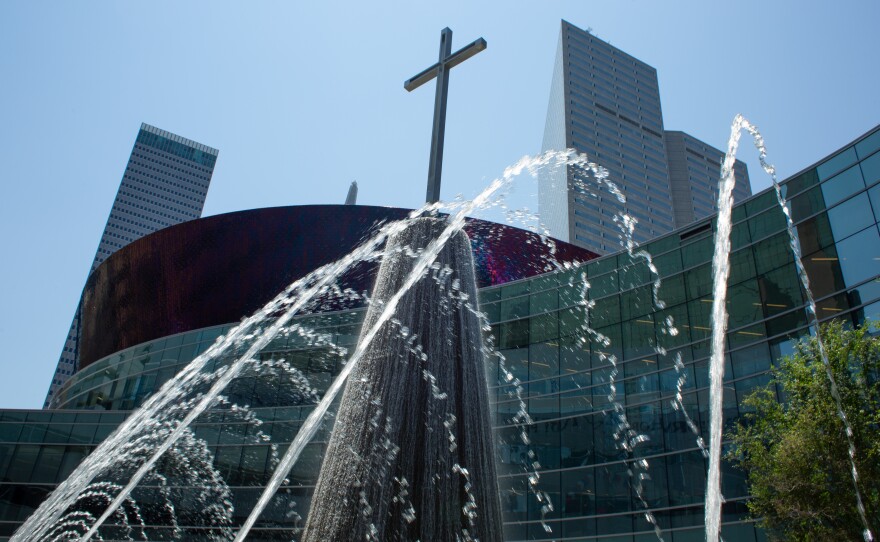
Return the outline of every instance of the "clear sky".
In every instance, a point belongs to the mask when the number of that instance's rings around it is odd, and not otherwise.
[[[433,83],[407,94],[402,82],[436,61],[441,28],[453,28],[453,50],[483,36],[489,48],[451,72],[442,197],[473,196],[519,157],[540,151],[554,55],[563,18],[658,68],[665,128],[686,131],[723,150],[734,114],[743,113],[763,131],[770,154],[782,177],[795,173],[880,123],[879,2],[799,0],[675,1],[570,1],[228,2],[224,1],[60,2],[9,0],[0,3],[0,242],[4,256],[0,272],[0,407],[40,408],[141,121],[220,149],[204,215],[261,207],[343,202],[351,180],[359,181],[359,203],[417,208],[424,199],[433,102]],[[739,155],[748,162],[755,190],[769,186],[748,146]]]

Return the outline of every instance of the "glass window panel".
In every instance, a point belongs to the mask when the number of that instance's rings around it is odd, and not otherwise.
[[[561,479],[564,498],[563,505],[564,517],[575,517],[595,514],[596,505],[595,494],[595,482],[592,475],[594,469],[579,469],[574,471],[564,473]],[[593,532],[594,525],[589,528],[580,522],[564,522],[563,527],[567,536],[585,535]]]
[[[686,327],[691,335],[693,341],[702,341],[708,339],[711,334],[711,312],[712,300],[708,298],[703,298],[692,301],[688,303],[688,311],[690,317],[687,324],[682,324],[682,327]]]
[[[583,381],[582,389],[578,389],[571,392],[564,393],[560,395],[560,412],[562,416],[566,415],[580,413],[587,413],[592,411],[593,407],[591,391],[591,373],[582,373],[577,375],[570,375],[569,380],[575,380],[579,378]]]
[[[872,227],[844,240],[837,243],[837,251],[844,280],[848,286],[852,286],[862,281],[877,275],[880,267],[880,240],[877,229]]]
[[[782,192],[785,198],[790,199],[800,193],[809,188],[819,183],[818,176],[815,169],[812,169],[786,182],[782,186]]]
[[[558,343],[538,343],[532,344],[528,347],[529,355],[529,380],[545,379],[559,375],[559,348]],[[558,381],[554,379],[551,381],[558,390]],[[547,393],[555,390],[546,390]]]
[[[13,443],[18,442],[18,438],[21,431],[22,425],[19,423],[0,423],[0,442],[9,442]]]
[[[630,481],[626,465],[622,463],[616,463],[598,467],[594,470],[596,477],[596,498],[598,514],[610,514],[629,511],[631,506],[630,493]],[[599,523],[599,533],[611,533],[627,531],[631,529],[631,519],[627,516],[623,516],[624,519],[619,518],[604,518]]]
[[[537,459],[542,467],[548,469],[555,469],[560,467],[560,421],[537,422],[531,429],[529,433],[532,451],[537,455]],[[558,414],[558,406],[554,409],[546,409],[545,399],[529,401],[529,412],[538,420]],[[533,403],[537,401],[536,410],[532,411]],[[541,479],[542,486],[545,479],[542,474]]]
[[[642,374],[632,378],[628,376],[623,383],[626,394],[626,400],[628,404],[636,404],[641,403],[659,398],[659,375],[655,372],[647,372],[657,370],[657,363],[655,358],[651,357],[628,362],[624,365],[628,375],[635,372],[642,371]],[[659,441],[653,444],[649,444],[646,448],[651,449],[659,445]],[[659,411],[654,422],[646,421],[646,423],[655,423],[659,424]]]
[[[44,436],[43,442],[52,443],[67,443],[69,435],[71,431],[71,424],[62,424],[54,423],[46,426],[46,432]]]
[[[667,277],[662,280],[658,295],[659,300],[663,302],[667,306],[671,306],[679,304],[686,300],[683,275],[679,274],[678,275]]]
[[[809,278],[811,292],[815,298],[820,298],[837,292],[845,288],[840,263],[838,259],[836,247],[832,245],[824,249],[813,253],[806,257],[802,261]]]
[[[867,227],[875,222],[867,194],[863,193],[829,210],[828,214],[834,236],[838,240],[842,239]]]
[[[482,303],[489,303],[500,300],[500,288],[488,288],[479,291],[479,298]]]
[[[265,480],[265,473],[270,450],[270,446],[246,446],[243,450],[241,466],[242,468],[242,483],[246,485],[254,485],[263,483]]]
[[[631,257],[627,254],[622,254],[619,258],[621,261],[621,267],[619,270],[619,281],[622,288],[630,288],[647,283],[652,280],[652,275],[646,261],[640,257]]]
[[[214,465],[226,482],[231,485],[238,485],[240,482],[240,473],[241,447],[237,446],[218,446],[214,455]],[[302,455],[307,457],[307,452]]]
[[[32,472],[36,463],[40,447],[35,445],[18,445],[14,455],[7,470],[7,477],[5,481],[12,482],[30,482]]]
[[[42,446],[39,458],[37,461],[31,476],[31,483],[54,483],[63,459],[64,451],[64,446]]]
[[[666,461],[665,456],[649,458],[647,473],[651,478],[644,483],[642,496],[649,508],[660,508],[669,506],[669,498]],[[651,529],[651,525],[645,519],[636,525],[639,531],[646,531]],[[661,516],[656,518],[661,527],[668,528],[668,519]],[[658,539],[654,534],[649,537],[642,537],[638,542],[653,542]],[[659,410],[656,414],[656,420],[655,424],[659,425],[660,415]],[[634,510],[642,507],[641,503],[634,502]],[[658,441],[662,440],[662,434],[658,434]],[[661,443],[654,447],[663,448]]]
[[[754,277],[756,273],[753,254],[751,248],[748,248],[731,253],[729,257],[730,273],[728,279],[728,284],[735,284]]]
[[[112,433],[118,426],[112,425],[97,425],[95,434],[93,438],[93,443],[100,443]]]
[[[621,313],[621,320],[629,320],[636,317],[647,314],[653,311],[653,287],[651,285],[633,289],[620,295]]]
[[[817,301],[818,317],[821,319],[836,316],[840,313],[848,310],[851,306],[849,302],[847,293],[843,293],[821,300]]]
[[[505,369],[516,379],[522,382],[528,382],[529,378],[528,353],[528,348],[515,348],[513,349],[504,350],[501,352],[505,359]]]
[[[859,311],[857,316],[859,325],[862,325],[866,319],[870,320],[874,322],[880,321],[880,302],[874,303],[865,307]]]
[[[799,279],[794,264],[790,264],[779,269],[758,276],[758,284],[764,306],[764,312],[768,317],[791,309],[801,305],[803,301]]]
[[[772,318],[766,322],[767,332],[769,336],[787,334],[792,336],[807,333],[804,329],[807,323],[806,316],[803,310],[797,310]]]
[[[760,242],[753,246],[757,275],[760,276],[772,270],[794,261],[790,244],[790,238],[786,230],[770,238]]]
[[[656,342],[654,327],[655,327],[652,315],[648,314],[631,321],[627,322],[622,326],[623,330],[624,359],[629,360],[634,360],[639,357],[650,356],[655,353],[654,346]],[[629,372],[636,369],[628,369]],[[627,374],[635,374],[631,372]]]
[[[808,254],[829,246],[834,243],[834,238],[829,220],[826,213],[822,213],[797,225],[797,232],[802,254]]]
[[[875,153],[875,154],[862,161],[860,165],[862,170],[864,180],[867,186],[870,186],[879,180],[880,180],[880,153]]]
[[[759,341],[764,340],[767,336],[764,324],[762,322],[748,327],[741,328],[728,334],[729,348],[735,348]]]
[[[788,203],[793,221],[798,222],[817,213],[826,208],[823,194],[820,187],[816,187],[791,199]]]
[[[588,325],[593,329],[603,327],[620,321],[620,312],[619,297],[615,295],[595,301],[593,307],[588,310]]]
[[[751,236],[749,230],[748,222],[741,222],[738,224],[734,224],[731,233],[731,245],[734,250],[747,245],[751,243]]]
[[[745,204],[746,212],[749,217],[754,216],[760,213],[764,210],[776,204],[776,200],[775,195],[769,192],[766,192],[749,199]]]
[[[487,318],[489,322],[494,323],[499,321],[500,317],[500,303],[495,303],[485,304],[481,302],[479,306],[481,311],[485,313]]]
[[[820,180],[824,180],[840,171],[847,166],[853,163],[857,160],[855,150],[852,146],[843,151],[816,167]]]
[[[57,481],[65,480],[81,462],[90,451],[90,447],[78,446],[67,446],[62,460],[62,464],[58,473]]]
[[[861,141],[855,145],[858,156],[862,159],[880,148],[880,131],[877,131],[866,137]]]
[[[26,418],[26,413],[18,411],[7,411],[1,414],[4,421],[24,421]]]
[[[529,296],[523,296],[517,298],[501,300],[501,321],[527,317],[529,313]]]
[[[588,263],[588,269],[589,275],[591,278],[606,272],[611,271],[617,268],[617,258],[614,256],[610,256]]]
[[[15,451],[15,445],[10,443],[11,444],[0,444],[0,480],[6,480],[6,473]]]
[[[786,229],[786,223],[784,215],[777,206],[765,212],[751,218],[748,221],[751,239],[757,241],[775,233]]]
[[[560,307],[568,307],[576,305],[582,302],[588,296],[586,284],[586,276],[585,272],[581,272],[581,274],[571,277],[570,282],[566,282],[558,291]]]
[[[697,299],[704,296],[709,295],[712,290],[712,278],[711,265],[707,264],[698,268],[685,272],[687,287],[687,299]]]
[[[516,321],[507,322],[500,324],[501,339],[500,344],[500,348],[511,348],[527,346],[529,343],[529,320],[514,320]]]
[[[540,521],[542,518],[542,508],[545,504],[540,502],[535,498],[530,495],[529,502],[529,509],[528,514],[529,520],[533,522],[529,526],[529,539],[534,539],[546,535],[544,528]],[[560,503],[560,477],[559,473],[542,473],[540,481],[540,485],[543,490],[547,492],[551,503]],[[554,506],[554,510],[547,513],[543,517],[548,520],[559,517],[561,511]],[[559,524],[555,522],[550,522],[549,525],[554,532],[558,532],[559,528]]]
[[[660,358],[661,367],[671,367],[674,362],[675,354],[681,352],[675,349],[691,342],[690,328],[688,322],[687,306],[684,303],[658,312],[655,316],[657,327],[658,344],[667,350],[667,355]],[[683,356],[683,361],[687,361],[690,356]],[[674,331],[669,331],[668,326],[671,324]]]
[[[682,262],[685,269],[707,262],[711,261],[713,250],[713,239],[711,235],[708,235],[701,240],[682,246],[681,251]]]
[[[844,171],[832,178],[826,181],[820,186],[825,200],[826,207],[830,207],[865,188],[860,169],[858,164]]]
[[[583,334],[583,327],[586,322],[586,308],[582,307],[573,307],[559,311],[559,333],[560,337],[579,336]]]
[[[755,528],[752,523],[746,523],[744,524],[726,524],[722,526],[721,535],[724,540],[734,540],[738,542],[756,542],[755,532]],[[726,517],[723,521],[727,521]]]
[[[751,279],[728,288],[727,295],[728,329],[737,329],[763,319],[762,306],[760,297],[758,284],[756,280]]]
[[[559,306],[559,300],[557,290],[553,289],[554,290],[544,291],[530,296],[530,308],[531,314],[539,314],[551,311],[557,309]]]
[[[658,255],[677,248],[679,247],[679,237],[675,235],[668,235],[661,238],[653,240],[648,244],[647,249],[652,255]]]
[[[674,251],[654,257],[653,262],[658,271],[663,278],[680,272],[682,268],[680,251],[676,250],[672,250]]]
[[[46,428],[43,424],[28,423],[23,425],[21,434],[19,438],[19,442],[43,442]]]
[[[530,342],[545,341],[558,338],[559,334],[559,314],[555,312],[549,314],[545,314],[534,316],[529,319]]]
[[[506,299],[520,296],[529,293],[529,281],[523,281],[515,283],[506,285],[501,288],[501,295],[502,299]]]
[[[591,286],[589,290],[589,295],[590,299],[596,299],[617,293],[618,289],[617,271],[612,271],[612,272],[598,276],[591,275],[590,282]]]
[[[749,495],[746,479],[747,474],[741,469],[736,467],[729,461],[722,459],[721,465],[722,487],[725,487],[725,498],[741,498]],[[724,520],[727,521],[738,519],[743,519],[744,514],[738,511],[733,517],[725,517]],[[722,458],[730,451],[730,446],[729,444],[722,447]],[[741,540],[738,537],[733,540]]]
[[[536,277],[531,280],[530,291],[533,292],[539,292],[545,290],[551,289],[555,290],[559,283],[557,274],[553,273]]]
[[[873,208],[874,216],[876,221],[880,221],[880,184],[879,184],[868,190],[869,197]]]
[[[499,488],[501,495],[501,507],[508,522],[518,522],[527,520],[528,500],[534,498],[529,489],[526,475],[503,478],[499,481]],[[526,524],[508,523],[505,526],[505,539],[510,540],[526,539]],[[524,460],[526,452],[522,451]],[[524,467],[520,467],[521,473]]]

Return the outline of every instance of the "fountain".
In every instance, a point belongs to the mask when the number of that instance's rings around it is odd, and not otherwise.
[[[349,378],[312,501],[302,541],[343,540],[501,540],[501,520],[489,416],[480,322],[475,314],[462,305],[477,299],[470,243],[464,232],[458,232],[438,254],[432,273],[422,278],[400,301],[393,321],[385,321]],[[404,231],[389,239],[373,293],[373,302],[363,325],[369,330],[380,316],[384,302],[399,290],[413,266],[411,250],[420,250],[445,227],[441,219],[418,218]]]
[[[381,260],[381,267],[358,343],[341,372],[317,404],[282,458],[273,458],[274,474],[235,539],[242,542],[290,472],[305,447],[323,425],[340,391],[345,388],[301,540],[357,540],[501,540],[501,523],[484,370],[488,355],[501,355],[484,346],[469,240],[462,230],[466,214],[500,204],[496,196],[517,175],[547,167],[578,167],[583,190],[603,189],[624,201],[624,195],[607,179],[607,171],[570,149],[521,160],[493,182],[473,201],[427,205],[405,220],[387,223],[348,256],[295,282],[252,317],[246,319],[171,380],[79,466],[12,538],[16,541],[106,538],[136,539],[146,536],[143,501],[142,482],[160,480],[168,458],[188,449],[204,456],[207,450],[194,444],[191,423],[223,402],[230,385],[250,370],[271,371],[278,368],[258,360],[259,353],[279,333],[295,331],[311,338],[309,330],[297,329],[291,320],[323,295],[338,290],[337,279],[359,262]],[[757,130],[743,118],[736,117],[723,172],[714,258],[713,325],[711,368],[711,432],[708,451],[698,427],[684,409],[682,395],[686,380],[682,358],[676,354],[673,366],[679,375],[672,406],[683,413],[700,449],[710,458],[709,483],[705,507],[707,540],[717,540],[720,533],[720,483],[721,401],[726,321],[725,301],[730,248],[732,167],[741,129],[754,137],[784,213],[799,275],[807,292],[809,323],[815,327],[817,318],[792,221]],[[663,534],[643,490],[650,481],[650,461],[638,456],[638,447],[649,438],[628,422],[626,407],[617,395],[618,360],[614,353],[598,357],[609,366],[607,415],[612,421],[614,442],[624,460],[633,494],[659,541]],[[623,214],[617,218],[626,257],[648,269],[652,310],[663,310],[659,274],[649,254],[632,241],[636,220]],[[225,485],[209,465],[201,471],[215,489],[210,498],[220,504],[208,514],[221,540],[233,534]],[[585,274],[576,279],[583,286],[577,303],[588,316],[581,324],[578,341],[609,345],[611,340],[589,327],[594,302],[588,299],[589,284]],[[527,455],[528,486],[544,515],[554,510],[549,493],[541,488],[539,457],[530,449]],[[513,421],[522,426],[521,442],[530,444],[525,428],[532,423],[520,383],[509,371],[504,378],[520,408]],[[657,336],[675,336],[678,332],[671,317],[658,322]],[[174,499],[158,500],[163,504],[146,513],[159,517]],[[659,359],[667,355],[662,343],[652,344]],[[448,219],[435,218],[440,208],[451,211]],[[106,483],[106,473],[116,473],[118,481]],[[873,540],[866,521],[865,541]],[[862,501],[856,484],[856,500]]]

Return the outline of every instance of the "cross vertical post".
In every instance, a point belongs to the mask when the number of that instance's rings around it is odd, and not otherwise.
[[[441,39],[438,62],[433,125],[429,163],[428,182],[426,196],[426,202],[433,203],[439,201],[445,131],[445,126],[449,79],[448,70],[444,62],[451,52],[452,31],[448,27],[441,30]]]
[[[429,164],[428,183],[425,202],[434,203],[439,202],[445,129],[446,108],[448,95],[449,73],[450,69],[485,49],[487,45],[485,40],[481,38],[456,52],[451,54],[452,31],[448,28],[444,28],[441,32],[441,41],[438,62],[404,83],[404,87],[407,91],[411,91],[434,78],[437,78],[432,136]]]

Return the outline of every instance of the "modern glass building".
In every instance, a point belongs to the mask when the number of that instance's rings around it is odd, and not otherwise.
[[[657,540],[644,512],[649,509],[668,541],[703,541],[703,504],[707,466],[685,413],[705,439],[708,419],[708,369],[714,216],[646,243],[662,282],[655,302],[652,276],[644,260],[624,252],[593,259],[571,269],[480,282],[481,309],[489,315],[492,340],[522,390],[513,396],[497,355],[489,367],[491,394],[495,402],[501,499],[507,540],[561,540],[631,542]],[[59,482],[142,401],[235,323],[234,317],[221,324],[193,327],[197,321],[182,319],[192,328],[147,339],[118,336],[107,354],[98,354],[61,389],[54,410],[0,411],[0,535],[9,536]],[[880,126],[782,184],[803,249],[803,258],[822,319],[839,318],[856,325],[880,314]],[[801,339],[809,335],[802,291],[789,245],[784,217],[769,189],[737,204],[734,210],[724,400],[724,423],[728,426],[742,414],[742,397],[768,382],[767,371]],[[291,392],[281,376],[252,374],[228,392],[228,404],[250,405],[247,411],[219,406],[197,420],[193,438],[203,443],[196,464],[222,477],[234,509],[221,522],[205,516],[193,495],[206,489],[191,482],[166,496],[178,513],[176,525],[146,512],[143,530],[151,540],[175,533],[190,540],[240,524],[252,508],[277,460],[311,409],[315,396]],[[295,537],[308,507],[326,436],[317,436],[248,540],[289,540]],[[263,361],[283,357],[304,372],[320,395],[345,359],[341,353],[293,334],[277,338],[260,354]],[[746,516],[747,487],[742,473],[723,466],[723,539],[730,541],[764,540]],[[303,316],[302,324],[344,346],[356,341],[362,310],[348,308]],[[529,491],[530,451],[537,455],[539,486],[553,501],[553,511],[544,511]],[[476,259],[482,269],[503,267],[508,249],[498,244]],[[627,452],[614,435],[620,431],[623,415],[632,434],[646,437]],[[113,269],[112,261],[146,249],[161,232],[111,257],[96,273]],[[512,423],[523,401],[534,423],[525,426]],[[281,222],[295,207],[260,216],[258,222]],[[639,492],[632,473],[642,469],[651,477]],[[241,253],[259,256],[259,237]],[[370,214],[369,208],[348,205],[349,212]],[[222,284],[205,299],[227,294]],[[683,395],[678,410],[672,403],[679,388]],[[204,220],[242,220],[239,215]],[[667,333],[671,321],[679,332]],[[195,228],[200,221],[177,228]]]
[[[218,150],[149,125],[142,123],[90,270],[90,274],[111,254],[135,240],[163,228],[200,217],[218,154]],[[47,394],[44,407],[49,405],[54,394],[78,368],[78,353],[80,316],[78,306]]]
[[[613,195],[591,191],[577,182],[574,170],[560,170],[541,178],[539,189],[539,210],[546,225],[554,237],[602,254],[620,250],[618,226],[612,220],[623,211],[640,222],[634,240],[644,242],[713,213],[712,186],[705,184],[708,178],[717,177],[723,153],[687,134],[664,131],[657,72],[655,68],[566,21],[562,21],[553,74],[542,150],[576,149],[607,169],[610,178],[627,196],[623,205]],[[738,161],[737,172],[739,181],[735,202],[751,194],[746,165]],[[706,165],[711,169],[707,178]]]

